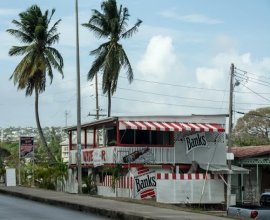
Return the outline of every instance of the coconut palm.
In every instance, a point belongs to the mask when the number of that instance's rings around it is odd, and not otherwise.
[[[82,24],[83,26],[87,28],[91,31],[99,38],[105,38],[109,40],[102,44],[96,49],[90,52],[91,55],[95,55],[95,58],[88,74],[88,80],[92,80],[96,76],[98,72],[102,72],[102,86],[103,94],[107,94],[108,98],[108,117],[110,116],[111,110],[111,97],[116,90],[117,86],[118,78],[122,67],[127,70],[127,77],[130,84],[133,79],[133,71],[130,62],[126,53],[123,47],[119,41],[122,39],[130,38],[138,29],[142,21],[138,19],[133,27],[128,29],[127,22],[130,16],[126,7],[123,8],[121,4],[119,8],[117,6],[116,0],[106,0],[101,5],[101,12],[97,10],[93,10],[93,13],[88,23]]]
[[[47,9],[43,14],[41,10],[37,5],[33,5],[24,12],[19,14],[19,20],[13,20],[12,22],[16,27],[18,29],[8,29],[7,32],[18,39],[25,45],[19,46],[12,46],[9,52],[9,56],[23,56],[22,60],[19,62],[10,78],[13,79],[15,85],[17,85],[18,90],[25,90],[26,96],[31,96],[34,91],[35,97],[35,110],[36,122],[42,144],[46,148],[48,152],[49,159],[55,160],[47,144],[40,124],[38,107],[39,99],[39,94],[45,91],[46,85],[46,80],[47,74],[52,84],[53,76],[53,69],[58,70],[63,78],[63,59],[61,55],[52,45],[59,41],[59,33],[57,33],[57,26],[61,20],[56,21],[51,27],[48,27],[55,12],[54,8],[50,13]]]

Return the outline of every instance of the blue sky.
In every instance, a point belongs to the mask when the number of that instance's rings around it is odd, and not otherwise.
[[[130,16],[130,25],[134,24],[138,18],[143,21],[138,33],[128,40],[121,41],[128,55],[133,67],[135,80],[129,86],[124,70],[120,75],[117,92],[113,95],[112,104],[112,115],[176,115],[199,114],[220,114],[228,112],[229,76],[231,62],[239,69],[237,75],[241,75],[241,84],[235,88],[235,99],[234,110],[244,112],[260,107],[269,106],[270,102],[270,21],[270,2],[266,0],[237,1],[229,0],[206,0],[202,1],[194,0],[185,1],[181,0],[122,0],[117,3],[129,8]],[[0,67],[0,127],[19,126],[35,126],[34,107],[34,97],[25,97],[24,91],[18,91],[9,78],[21,57],[8,57],[8,51],[12,45],[20,45],[17,40],[5,31],[9,28],[15,28],[10,21],[18,18],[18,13],[24,11],[33,4],[38,4],[42,10],[56,8],[54,19],[63,19],[59,25],[60,41],[55,47],[62,53],[64,60],[64,79],[55,71],[52,85],[48,85],[44,94],[40,95],[40,117],[42,126],[65,126],[65,111],[67,111],[67,125],[74,125],[76,121],[75,15],[74,0],[57,1],[53,0],[13,0],[5,1],[1,0],[0,5]],[[95,49],[104,39],[98,40],[86,28],[80,27],[81,90],[82,96],[82,123],[93,120],[87,113],[95,114],[95,106],[94,87],[92,82],[87,82],[86,76],[94,57],[89,56],[89,51]],[[85,23],[90,19],[92,9],[100,9],[100,0],[79,0],[79,23]],[[100,93],[100,108],[104,110],[101,114],[107,114],[107,98]],[[240,70],[247,71],[244,75]],[[241,115],[235,114],[236,119]]]

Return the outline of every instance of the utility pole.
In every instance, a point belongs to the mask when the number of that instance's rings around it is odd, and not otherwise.
[[[231,138],[232,132],[232,126],[233,108],[233,99],[234,81],[234,70],[235,68],[233,63],[231,64],[230,75],[230,86],[229,105],[229,118],[228,143],[228,148],[227,153],[230,154],[231,152],[232,142]],[[230,205],[231,201],[231,160],[229,159],[227,159],[227,163],[229,171],[228,175],[227,176],[227,209]]]
[[[65,127],[67,127],[67,121],[68,111],[66,109],[65,114]]]
[[[81,157],[81,106],[80,87],[80,66],[79,47],[79,36],[78,17],[78,0],[75,0],[75,6],[76,26],[76,60],[77,80],[77,167],[78,187],[78,193],[81,194],[82,192],[82,176]]]
[[[90,112],[89,112],[88,116],[95,116],[96,120],[99,120],[99,117],[102,116],[107,116],[103,114],[100,114],[101,108],[100,110],[99,104],[98,89],[98,77],[96,73],[95,78],[95,88],[96,104],[96,114],[90,114]]]

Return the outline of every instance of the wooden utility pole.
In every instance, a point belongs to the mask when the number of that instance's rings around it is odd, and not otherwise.
[[[229,119],[228,138],[228,146],[227,153],[229,154],[231,153],[232,141],[231,137],[232,133],[232,126],[233,108],[233,99],[234,81],[234,70],[235,68],[233,63],[231,64],[230,79],[230,86],[229,105]],[[231,201],[231,160],[229,159],[227,159],[227,163],[229,171],[229,172],[227,176],[227,209],[230,205]]]
[[[98,76],[96,73],[95,78],[95,91],[96,107],[96,114],[90,114],[90,111],[88,115],[89,116],[95,116],[96,120],[99,120],[99,117],[102,116],[107,116],[103,114],[100,114],[100,110],[101,110],[99,106],[99,102],[98,89]]]
[[[67,127],[67,123],[68,111],[66,109],[65,114],[65,127]]]

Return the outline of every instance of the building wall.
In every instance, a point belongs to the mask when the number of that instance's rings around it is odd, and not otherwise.
[[[201,174],[195,173],[197,174],[168,174],[158,175],[157,180],[157,202],[178,204],[176,203],[185,204],[219,204],[224,202],[224,184],[222,180],[216,175],[207,175]]]
[[[65,145],[61,147],[62,150],[61,155],[62,161],[68,163],[69,161],[69,147],[66,145]]]
[[[206,139],[207,143],[207,147],[198,147],[187,153],[187,148],[185,138],[190,135],[194,134],[194,131],[193,133],[189,132],[176,132],[175,135],[175,162],[178,163],[184,163],[191,164],[192,161],[196,161],[199,164],[216,164],[225,165],[226,163],[226,147],[224,142],[225,134],[226,133],[210,132],[205,132]],[[201,134],[199,133],[197,132],[197,134]]]

